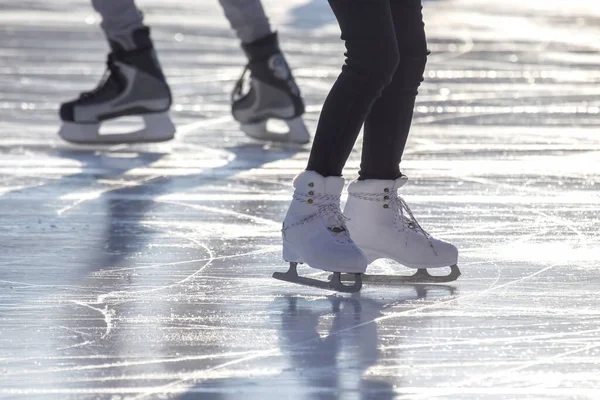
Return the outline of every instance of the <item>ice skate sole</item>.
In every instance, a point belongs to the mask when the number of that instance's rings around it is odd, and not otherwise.
[[[61,138],[68,142],[81,145],[92,145],[96,144],[109,145],[121,144],[165,142],[173,139],[176,129],[167,113],[157,113],[153,114],[143,114],[139,116],[143,118],[145,126],[144,128],[133,132],[120,134],[99,134],[101,123],[95,124],[82,124],[67,122],[63,123],[58,133]]]
[[[336,272],[330,276],[329,281],[325,281],[299,276],[297,272],[297,267],[298,263],[294,262],[290,262],[290,266],[287,272],[284,273],[278,272],[273,273],[273,278],[283,281],[296,284],[323,289],[336,291],[344,293],[355,293],[360,291],[362,287],[362,274],[343,274]],[[345,285],[342,281],[342,275],[347,275],[348,279],[345,280],[355,282],[351,285]]]
[[[268,119],[257,123],[245,123],[241,124],[241,130],[250,137],[258,140],[272,142],[277,142],[299,144],[307,144],[310,140],[310,135],[302,118],[298,117],[287,120],[283,120],[288,126],[288,133],[278,133],[270,131],[267,129]]]
[[[450,266],[451,271],[448,275],[440,276],[431,275],[426,269],[419,269],[412,275],[405,276],[399,275],[373,275],[363,274],[362,278],[363,282],[388,285],[401,284],[429,284],[446,283],[455,281],[460,277],[461,273],[457,265]],[[344,282],[353,280],[352,274],[341,274],[341,281]]]

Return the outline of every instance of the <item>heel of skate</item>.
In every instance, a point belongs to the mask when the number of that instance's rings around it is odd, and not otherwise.
[[[287,125],[287,132],[280,132],[270,129],[269,124],[269,120],[265,120],[257,123],[245,123],[241,125],[241,130],[249,136],[257,140],[275,142],[299,144],[307,144],[310,140],[310,135],[301,116],[290,120],[279,120]]]
[[[446,283],[455,281],[460,277],[461,273],[457,265],[451,265],[449,274],[440,276],[430,274],[427,269],[419,269],[412,275],[402,276],[404,275],[373,275],[363,274],[363,281],[367,283],[371,283],[383,285],[421,284],[431,284]],[[341,281],[344,282],[353,280],[353,274],[341,274]]]
[[[173,139],[176,131],[176,128],[167,112],[162,113],[146,114],[143,117],[145,124],[145,131],[142,138],[149,142],[156,142],[167,141]]]
[[[315,279],[299,276],[297,272],[297,262],[290,262],[290,266],[287,272],[284,273],[278,272],[273,273],[273,278],[291,283],[299,284],[307,286],[336,291],[344,293],[357,293],[362,287],[362,274],[342,274],[338,272],[333,273],[328,281],[323,281]],[[353,277],[346,281],[353,281],[353,285],[345,285],[342,281],[341,275],[347,275]]]
[[[288,242],[284,240],[283,245],[283,258],[285,262],[292,263],[301,264],[305,263],[301,259],[292,248],[292,245]]]

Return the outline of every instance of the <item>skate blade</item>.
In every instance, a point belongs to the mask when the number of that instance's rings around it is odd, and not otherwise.
[[[455,281],[460,277],[461,273],[457,265],[453,265],[449,274],[444,276],[433,276],[425,269],[418,269],[416,273],[410,276],[394,275],[373,275],[363,274],[362,278],[363,282],[384,285],[418,284],[431,284],[446,283]],[[341,282],[353,280],[352,274],[341,274]]]
[[[137,143],[150,143],[168,141],[173,139],[176,129],[173,123],[167,113],[156,113],[154,114],[144,114],[139,116],[143,118],[145,127],[139,130],[130,133],[108,134],[101,134],[100,131],[101,124],[82,124],[66,122],[63,123],[58,133],[61,138],[71,143],[78,144],[103,144],[107,145]]]
[[[290,120],[281,120],[288,126],[288,131],[283,133],[273,131],[268,129],[268,120],[251,124],[241,124],[241,130],[249,136],[257,140],[275,142],[302,144],[307,144],[310,140],[310,135],[302,118],[298,117]]]
[[[360,291],[362,287],[362,274],[342,274],[338,272],[332,274],[329,281],[325,281],[299,276],[297,272],[297,263],[291,262],[288,271],[284,273],[278,272],[273,273],[273,278],[283,281],[327,290],[331,290],[346,293],[355,293]],[[346,280],[355,282],[350,286],[346,285],[342,282],[341,275],[346,275],[350,278]]]

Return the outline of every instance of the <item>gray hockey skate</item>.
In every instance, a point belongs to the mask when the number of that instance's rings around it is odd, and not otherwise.
[[[175,128],[168,114],[171,103],[171,94],[155,54],[149,34],[149,28],[145,27],[133,32],[129,40],[132,45],[127,49],[120,43],[109,40],[112,51],[108,56],[106,73],[97,88],[89,92],[84,92],[76,99],[61,105],[60,116],[63,122],[59,134],[64,140],[79,144],[107,144],[153,142],[167,141],[174,137]],[[101,122],[124,116],[139,116],[144,120],[145,128],[129,133],[100,134]]]
[[[250,60],[232,92],[232,115],[240,124],[242,130],[249,136],[257,140],[303,144],[309,143],[310,135],[302,118],[305,109],[299,88],[296,84],[291,71],[283,55],[279,49],[277,34],[273,34],[250,44],[242,44],[242,48]],[[283,121],[287,126],[287,132],[277,132],[269,127],[269,120]],[[249,89],[245,91],[248,70],[250,72]]]

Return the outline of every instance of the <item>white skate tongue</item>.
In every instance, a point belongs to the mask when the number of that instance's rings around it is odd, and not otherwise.
[[[405,200],[398,194],[398,190],[404,186],[408,182],[408,178],[406,175],[402,175],[394,181],[394,186],[392,196],[400,217],[403,223],[403,225],[408,227],[408,228],[422,232],[425,236],[429,236],[427,232],[425,232],[419,224]]]
[[[334,202],[322,205],[319,206],[320,210],[319,212],[325,221],[327,228],[332,234],[338,240],[346,242],[350,239],[349,233],[345,225],[345,223],[348,218],[344,216],[340,208],[339,199],[338,202]]]
[[[398,217],[402,220],[402,225],[410,229],[420,233],[429,238],[430,236],[421,226],[414,215],[413,215],[412,211],[404,199],[400,196],[396,193],[392,194],[392,201],[397,209]]]

